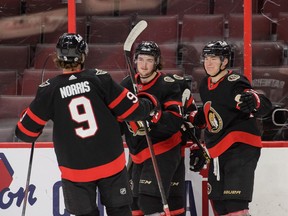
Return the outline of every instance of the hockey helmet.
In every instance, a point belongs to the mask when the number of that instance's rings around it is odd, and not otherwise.
[[[69,63],[80,62],[78,63],[83,63],[84,58],[83,60],[82,54],[87,55],[88,53],[88,46],[81,35],[77,34],[69,33],[65,33],[61,36],[60,36],[58,41],[56,47],[57,58],[62,61]]]
[[[204,57],[208,55],[217,56],[222,56],[226,58],[230,59],[231,52],[231,48],[229,44],[225,41],[210,41],[212,42],[208,42],[203,49],[202,53],[202,57]]]
[[[147,55],[154,56],[156,63],[156,69],[160,69],[160,64],[161,52],[159,46],[153,41],[142,41],[137,47],[135,51],[134,58],[134,60],[136,60],[139,54],[143,54]]]

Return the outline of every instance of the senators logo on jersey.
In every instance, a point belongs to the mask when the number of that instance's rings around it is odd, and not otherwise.
[[[221,117],[211,105],[211,101],[209,101],[204,104],[204,111],[207,124],[207,129],[212,133],[218,133],[221,129],[222,131],[223,126],[223,122]]]

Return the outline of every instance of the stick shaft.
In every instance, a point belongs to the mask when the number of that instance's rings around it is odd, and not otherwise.
[[[29,187],[31,174],[32,168],[32,164],[33,160],[34,150],[35,142],[32,142],[32,146],[31,147],[29,163],[28,168],[26,183],[24,194],[24,200],[23,205],[22,212],[21,216],[25,216],[27,203],[28,197]]]
[[[162,201],[163,207],[164,213],[165,211],[166,216],[171,216],[168,204],[163,185],[156,158],[153,146],[151,139],[146,121],[142,121],[143,125],[144,125],[145,135],[147,142],[147,143],[151,157],[152,162],[156,178],[160,193]],[[136,72],[132,65],[130,58],[131,49],[132,45],[136,39],[137,37],[135,37],[135,32],[137,32],[137,24],[132,30],[131,32],[133,37],[130,37],[130,33],[128,36],[124,44],[124,49],[125,59],[128,66],[130,76],[133,86],[135,94],[137,94],[138,93],[135,76]],[[140,34],[140,30],[142,32],[146,27],[140,26],[140,29],[137,34],[137,36]]]

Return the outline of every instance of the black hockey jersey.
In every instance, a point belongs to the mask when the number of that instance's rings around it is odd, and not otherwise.
[[[159,72],[158,71],[156,77],[150,82],[142,85],[137,74],[136,75],[138,93],[143,91],[153,95],[157,98],[161,105],[162,113],[160,120],[157,124],[150,124],[150,129],[149,133],[154,149],[155,155],[161,154],[171,149],[180,144],[182,140],[181,135],[182,116],[181,109],[182,104],[181,99],[182,93],[179,86],[174,79]],[[143,162],[151,157],[143,128],[139,122],[126,122],[123,128],[125,134],[126,142],[129,148],[130,154],[133,162],[138,164]],[[121,84],[122,85],[131,91],[133,91],[133,85],[130,77],[126,77]]]
[[[258,147],[262,147],[260,132],[258,129],[255,116],[251,114],[244,113],[237,108],[237,101],[235,100],[235,96],[241,93],[246,89],[252,89],[250,83],[246,77],[240,74],[229,71],[230,72],[216,83],[211,83],[211,77],[207,77],[202,80],[199,90],[201,99],[203,103],[203,109],[206,121],[205,138],[205,143],[211,157],[214,158],[220,155],[230,147],[233,143],[239,142]]]
[[[142,120],[149,116],[151,109],[151,102],[146,99],[138,99],[134,94],[113,81],[110,75],[104,71],[92,69],[76,73],[64,74],[55,77],[41,84],[38,89],[36,96],[17,125],[15,132],[17,137],[24,141],[29,142],[35,141],[40,134],[46,122],[50,119],[53,121],[53,137],[54,147],[62,177],[75,182],[86,182],[108,177],[117,173],[125,167],[125,155],[118,120]]]

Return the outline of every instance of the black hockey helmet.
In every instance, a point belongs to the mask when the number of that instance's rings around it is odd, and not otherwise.
[[[208,55],[217,56],[222,56],[226,58],[230,59],[231,53],[231,48],[229,44],[225,41],[218,40],[220,41],[212,41],[207,43],[203,49],[202,53],[202,57],[204,57]]]
[[[141,54],[142,54],[154,56],[156,63],[156,69],[161,69],[161,67],[162,67],[160,62],[161,60],[161,52],[159,46],[153,41],[142,41],[137,47],[135,51],[134,58],[135,61],[140,53]]]
[[[63,61],[68,63],[72,63],[76,62],[83,63],[84,60],[82,55],[84,54],[86,56],[88,53],[88,46],[81,35],[72,33],[65,33],[61,36],[60,36],[56,46],[56,52],[58,60]]]

